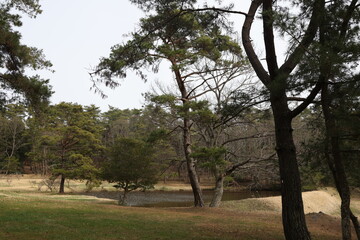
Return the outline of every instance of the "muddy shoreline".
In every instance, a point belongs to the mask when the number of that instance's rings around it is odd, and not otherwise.
[[[136,191],[128,193],[126,206],[158,207],[185,207],[192,206],[193,202],[193,195],[191,191],[147,191],[143,192],[139,191]],[[223,201],[236,200],[251,198],[255,198],[273,196],[277,196],[281,193],[272,191],[265,191],[257,192],[246,190],[241,191],[228,191],[224,192]],[[99,198],[103,198],[117,200],[119,199],[119,195],[123,193],[119,191],[101,191],[95,192],[91,192],[81,193],[81,195],[93,196]],[[209,190],[205,190],[203,193],[205,202],[210,202],[214,191]]]

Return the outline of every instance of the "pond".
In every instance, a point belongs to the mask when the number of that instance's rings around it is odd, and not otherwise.
[[[150,191],[142,192],[136,191],[128,194],[127,201],[127,206],[148,207],[188,207],[193,206],[193,195],[191,191]],[[277,196],[281,193],[274,191],[256,191],[242,190],[240,191],[225,191],[223,197],[222,201],[239,200],[249,198],[257,198],[262,197]],[[87,193],[87,195],[91,195],[96,196],[100,198],[108,198],[118,200],[119,192],[94,192],[92,193]],[[213,191],[209,190],[204,190],[203,193],[205,202],[210,202],[213,195]]]

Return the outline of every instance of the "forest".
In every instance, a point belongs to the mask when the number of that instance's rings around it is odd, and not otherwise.
[[[117,202],[122,206],[129,206],[128,197],[135,191],[152,191],[158,183],[179,182],[190,186],[193,198],[193,212],[205,207],[220,208],[224,191],[245,185],[250,191],[270,190],[277,191],[281,194],[281,211],[278,222],[282,235],[272,239],[327,239],[320,236],[314,238],[304,208],[302,193],[332,186],[339,197],[338,222],[341,239],[360,239],[360,227],[357,217],[360,210],[352,207],[353,194],[360,188],[360,97],[360,74],[359,70],[360,44],[360,3],[356,0],[317,0],[297,1],[252,0],[249,9],[242,9],[230,1],[210,2],[191,0],[129,0],[144,12],[134,32],[129,33],[125,41],[120,39],[118,45],[110,46],[110,56],[99,56],[99,62],[89,73],[93,93],[106,98],[105,88],[121,88],[121,81],[131,72],[145,81],[150,81],[149,73],[157,75],[164,67],[170,69],[171,76],[158,82],[156,88],[144,94],[144,105],[137,109],[120,109],[112,105],[105,112],[95,105],[86,106],[70,102],[51,103],[50,98],[54,91],[48,80],[42,79],[36,71],[45,70],[52,71],[52,65],[40,49],[21,44],[21,16],[35,17],[42,12],[39,0],[1,0],[0,5],[0,171],[1,177],[32,174],[41,176],[50,193],[67,194],[69,181],[85,182],[85,192],[97,191],[105,181],[120,192]],[[262,23],[262,39],[252,39],[253,21]],[[280,41],[286,41],[285,60],[279,60],[277,48]],[[204,198],[204,183],[213,190],[210,202]],[[228,239],[266,239],[266,235],[256,238],[244,238],[234,235]],[[264,49],[263,55],[255,44],[260,41]],[[241,29],[236,28],[233,19],[241,22]],[[189,239],[195,236],[179,235],[178,239]],[[127,239],[149,239],[134,235]],[[198,239],[222,239],[211,236]],[[0,202],[4,192],[0,187]],[[163,236],[152,239],[169,239]],[[81,239],[73,235],[70,239]],[[196,223],[188,223],[195,228]]]

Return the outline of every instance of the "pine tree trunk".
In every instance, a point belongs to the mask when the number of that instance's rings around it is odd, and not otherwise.
[[[219,207],[221,203],[222,198],[224,189],[223,184],[224,180],[224,177],[221,173],[220,175],[216,176],[216,181],[215,185],[214,194],[211,202],[209,206],[212,207]]]
[[[188,97],[188,93],[184,82],[175,60],[172,60],[172,64],[174,69],[175,78],[178,85],[179,90],[181,94],[183,106],[184,106],[183,129],[183,145],[184,149],[185,157],[187,164],[188,174],[193,193],[194,197],[194,207],[205,207],[204,203],[201,188],[198,179],[196,168],[196,164],[195,160],[191,156],[192,151],[191,146],[191,133],[190,131],[191,127],[191,123],[190,119],[186,115],[190,112],[186,105],[189,101]]]
[[[293,131],[291,124],[292,118],[288,108],[285,94],[283,94],[278,97],[271,96],[271,101],[273,112],[275,125],[276,139],[276,149],[279,161],[280,174],[282,199],[282,218],[285,236],[287,240],[307,240],[311,239],[306,224],[302,198],[300,175],[297,162],[295,145],[293,139],[292,131]]]
[[[351,240],[351,227],[350,222],[351,218],[350,201],[350,191],[343,166],[338,147],[338,141],[334,139],[330,142],[332,142],[332,152],[334,160],[335,172],[334,181],[335,179],[336,184],[341,200],[341,218],[342,236],[343,240]],[[334,151],[336,152],[334,155]]]
[[[342,236],[343,240],[351,240],[351,234],[350,215],[350,195],[346,195],[348,194],[341,196],[341,218]]]
[[[344,185],[344,182],[339,180],[338,174],[335,168],[335,164],[331,161],[330,156],[327,156],[327,161],[335,182],[336,187],[341,199],[341,218],[342,218],[341,222],[343,239],[347,239],[345,240],[351,239],[351,235],[350,220],[350,218],[352,222],[358,239],[360,239],[360,230],[359,223],[357,219],[353,214],[351,211],[350,206],[350,192],[348,186]]]
[[[192,151],[191,148],[190,124],[190,121],[186,118],[184,118],[183,139],[184,148],[185,152],[185,156],[187,163],[188,173],[194,197],[194,206],[197,207],[204,207],[205,205],[203,199],[201,188],[199,183],[195,165],[195,161],[191,156]]]
[[[291,73],[298,65],[300,60],[304,55],[307,49],[311,44],[316,36],[322,11],[324,9],[325,1],[321,0],[314,1],[313,11],[306,31],[303,37],[299,43],[290,54],[284,64],[280,67],[278,67],[275,46],[274,35],[273,16],[274,10],[273,5],[277,1],[265,0],[252,0],[251,4],[242,29],[242,41],[247,56],[254,70],[261,81],[267,87],[270,98],[274,118],[276,137],[276,149],[279,161],[282,197],[282,211],[284,231],[287,240],[306,240],[311,239],[306,224],[302,199],[300,173],[298,167],[295,145],[293,139],[291,123],[293,118],[307,107],[317,94],[319,89],[319,83],[314,87],[308,96],[307,100],[302,103],[292,111],[289,110],[287,100],[286,92],[291,86],[289,77]],[[254,50],[250,36],[250,32],[256,13],[261,5],[263,5],[263,26],[264,40],[266,55],[267,68],[266,70]]]
[[[330,147],[330,152],[328,148],[327,151],[327,161],[330,169],[333,175],[335,183],[341,199],[341,215],[342,237],[343,240],[351,240],[351,229],[350,222],[351,218],[350,201],[350,191],[343,163],[342,157],[340,151],[339,134],[337,130],[337,126],[335,118],[332,114],[330,109],[331,101],[328,90],[328,84],[324,83],[321,94],[321,101],[325,124],[326,132],[326,146]],[[331,158],[328,154],[331,153]]]
[[[59,193],[64,193],[65,179],[64,175],[62,173],[61,175],[61,179],[60,184]]]
[[[360,227],[358,219],[352,212],[350,209],[350,214],[351,220],[355,229],[356,235],[358,240],[360,240]]]

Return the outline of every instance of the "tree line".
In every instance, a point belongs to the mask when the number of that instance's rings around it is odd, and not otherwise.
[[[333,182],[341,198],[341,220],[343,239],[351,239],[351,221],[359,239],[360,231],[358,220],[350,210],[350,185],[358,185],[358,174],[354,167],[359,164],[358,158],[359,76],[359,4],[357,0],[339,1],[290,1],[254,0],[247,11],[234,9],[234,5],[201,6],[197,0],[130,0],[146,13],[127,42],[113,46],[109,57],[103,57],[91,74],[94,90],[104,96],[100,84],[114,88],[119,86],[119,79],[125,78],[128,71],[136,72],[142,79],[147,80],[146,71],[157,72],[164,62],[171,68],[173,83],[170,87],[161,87],[159,91],[146,94],[147,105],[141,110],[124,110],[112,109],[101,115],[95,106],[84,107],[76,104],[62,103],[48,107],[44,106],[51,92],[47,82],[35,77],[26,77],[24,69],[28,67],[36,69],[50,66],[38,50],[21,45],[19,33],[13,30],[13,26],[21,26],[20,17],[12,12],[12,7],[34,16],[40,11],[37,1],[13,1],[2,3],[2,45],[1,68],[3,121],[14,125],[4,142],[5,156],[1,167],[7,171],[17,166],[17,155],[27,146],[24,156],[39,164],[41,171],[60,177],[62,183],[68,178],[88,179],[90,184],[100,177],[116,183],[117,187],[124,189],[123,202],[127,193],[138,186],[145,189],[153,184],[153,177],[165,172],[175,162],[185,164],[194,196],[194,206],[201,207],[205,206],[198,174],[203,169],[209,170],[215,178],[215,194],[210,206],[217,206],[221,198],[225,178],[241,170],[254,171],[254,166],[262,165],[261,172],[273,168],[281,190],[283,226],[286,239],[312,239],[306,225],[301,193],[304,183],[319,184]],[[259,57],[251,37],[252,23],[261,20],[263,27],[264,60]],[[280,64],[277,59],[276,34],[287,41],[286,59]],[[245,18],[241,29],[233,29],[229,15]],[[20,111],[23,105],[9,104],[16,100],[28,105],[31,111]],[[17,131],[27,132],[31,144],[20,144],[26,137]],[[120,180],[119,175],[133,180],[129,181]],[[241,45],[238,40],[237,31],[241,32]],[[18,116],[18,121],[9,120]]]

